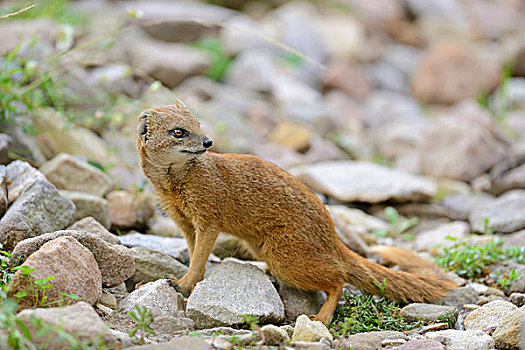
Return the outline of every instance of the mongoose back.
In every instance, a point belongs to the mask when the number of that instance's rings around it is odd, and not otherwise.
[[[185,296],[189,295],[197,282],[204,278],[205,266],[219,232],[227,232],[241,239],[255,257],[266,262],[270,273],[284,282],[303,290],[324,290],[327,294],[327,299],[317,315],[311,317],[326,324],[331,319],[342,293],[344,280],[373,295],[381,292],[378,286],[386,279],[385,297],[405,302],[425,302],[439,299],[448,289],[455,288],[455,284],[443,275],[429,274],[416,275],[400,271],[395,271],[365,259],[349,249],[338,238],[332,219],[322,202],[301,182],[274,164],[252,155],[219,154],[206,151],[213,143],[202,132],[197,120],[180,100],[176,105],[146,110],[139,116],[137,140],[141,166],[145,174],[153,184],[162,207],[178,226],[187,241],[190,255],[190,265],[186,274],[176,283]],[[426,268],[429,263],[411,253],[411,265],[417,265],[418,260]],[[390,255],[390,262],[396,258]]]

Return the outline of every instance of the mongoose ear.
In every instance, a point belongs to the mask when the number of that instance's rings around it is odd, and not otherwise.
[[[139,136],[143,143],[144,143],[148,140],[147,135],[148,137],[148,118],[152,116],[152,111],[150,110],[146,110],[141,113],[141,114],[139,118],[138,129],[137,131]]]
[[[176,99],[176,103],[177,102],[175,106],[178,108],[184,109],[188,109],[186,105],[179,99]]]

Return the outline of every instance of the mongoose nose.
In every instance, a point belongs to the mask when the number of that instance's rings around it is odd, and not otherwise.
[[[213,142],[213,141],[207,138],[203,141],[203,146],[206,148],[210,148],[212,146]]]

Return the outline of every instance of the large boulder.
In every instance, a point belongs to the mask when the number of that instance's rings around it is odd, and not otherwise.
[[[93,217],[107,229],[111,227],[110,216],[109,218],[108,202],[104,198],[83,192],[64,190],[60,190],[59,193],[63,196],[71,200],[75,206],[76,210],[72,221],[76,221],[88,217]]]
[[[280,322],[284,317],[284,306],[278,294],[267,275],[256,267],[246,264],[241,264],[233,262],[228,262],[220,265],[211,276],[196,285],[188,300],[186,312],[188,317],[193,319],[197,328],[208,328],[218,326],[233,325],[242,323],[244,315],[249,314],[253,316],[260,322]]]
[[[99,269],[102,275],[102,282],[105,286],[110,287],[118,286],[133,275],[135,270],[134,260],[130,250],[121,245],[113,245],[107,243],[96,235],[85,231],[66,230],[48,233],[34,238],[24,240],[17,245],[12,254],[21,261],[25,261],[34,252],[40,249],[40,247],[46,243],[59,237],[72,237],[89,250],[93,254]]]
[[[69,302],[79,301],[63,295],[62,293],[78,295],[83,301],[93,305],[100,299],[102,292],[102,281],[99,269],[92,253],[75,239],[71,237],[60,237],[42,245],[39,249],[28,257],[21,266],[25,266],[34,269],[29,275],[22,270],[16,272],[10,284],[10,293],[12,297],[20,292],[26,292],[26,296],[18,299],[19,308],[60,306]],[[36,281],[48,279],[51,275],[55,277],[49,281],[53,288],[45,290],[45,298],[42,290],[36,288]]]
[[[525,306],[508,313],[502,317],[497,327],[492,336],[498,349],[520,349],[520,338],[521,340],[521,346],[525,345]],[[520,336],[520,322],[523,329]]]
[[[146,307],[151,312],[153,316],[177,316],[178,312],[184,309],[184,299],[180,293],[177,293],[167,280],[163,279],[145,284],[125,297],[119,304],[119,309],[124,312],[135,311],[135,306]]]

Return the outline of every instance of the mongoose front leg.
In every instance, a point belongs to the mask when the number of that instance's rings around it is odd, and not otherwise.
[[[177,283],[180,288],[182,294],[187,297],[192,291],[196,283],[200,281],[204,278],[205,270],[205,266],[209,256],[210,255],[219,232],[219,230],[214,228],[203,228],[197,225],[196,232],[195,248],[191,256],[190,265],[187,272]]]

